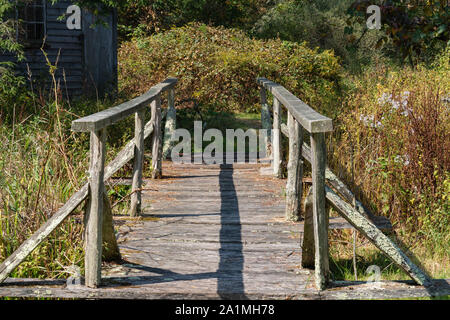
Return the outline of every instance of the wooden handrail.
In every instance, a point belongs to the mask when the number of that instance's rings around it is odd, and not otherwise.
[[[289,150],[288,177],[286,187],[286,220],[296,221],[300,216],[302,197],[303,164],[302,160],[303,128],[310,133],[311,149],[312,185],[312,215],[309,220],[313,220],[314,236],[316,287],[321,290],[325,289],[329,280],[328,217],[325,205],[325,184],[326,154],[325,133],[333,130],[332,120],[318,113],[282,86],[265,78],[258,78],[257,82],[260,87],[260,92],[262,108],[262,118],[263,128],[267,130],[268,107],[266,89],[274,96],[273,105],[272,149],[273,173],[277,178],[282,178],[282,158],[283,154],[281,140],[282,127],[281,118],[281,107],[285,106],[288,111]]]
[[[100,199],[105,182],[109,179],[121,168],[133,159],[135,159],[133,179],[133,189],[137,189],[142,181],[142,169],[143,141],[151,135],[155,135],[155,125],[156,119],[152,118],[144,127],[142,123],[142,111],[147,104],[155,100],[164,91],[169,90],[169,109],[171,116],[171,125],[167,132],[168,140],[173,135],[175,116],[174,89],[177,79],[169,79],[155,86],[143,96],[133,99],[136,116],[136,137],[126,145],[108,165],[104,168],[104,151],[105,127],[96,131],[91,131],[91,159],[92,157],[89,181],[77,192],[49,219],[29,238],[22,243],[17,250],[0,264],[0,284],[7,278],[9,274],[27,258],[55,229],[59,227],[68,216],[87,199],[94,199],[95,206],[91,200],[88,207],[87,226],[95,227],[89,231],[93,236],[86,239],[88,243],[86,255],[91,256],[86,264],[86,274],[91,275],[86,280],[86,285],[94,287],[100,283],[99,267],[101,254],[100,240],[102,236],[98,232],[101,228],[99,219],[102,215],[102,205]],[[139,190],[132,194],[130,214],[134,215],[139,213],[140,195]],[[100,128],[99,123],[93,122],[91,128]],[[159,122],[166,116],[161,115]],[[170,143],[166,149],[170,152]],[[160,160],[160,155],[153,155]],[[82,123],[81,119],[74,122]],[[158,95],[153,96],[156,91]]]
[[[332,119],[322,115],[313,109],[282,86],[265,78],[258,78],[256,83],[271,93],[275,98],[281,102],[302,126],[306,130],[310,133],[323,133],[332,131],[333,129]]]
[[[161,103],[161,93],[169,90],[169,110],[174,110],[174,87],[178,80],[174,78],[170,78],[152,87],[144,94],[132,100],[117,106],[74,121],[71,130],[81,132],[91,132],[90,140],[89,201],[86,214],[85,277],[86,286],[94,288],[98,287],[101,281],[102,233],[103,199],[105,192],[104,183],[107,127],[135,113],[135,120],[134,157],[132,191],[130,210],[130,216],[140,215],[142,199],[141,192],[143,180],[144,146],[145,128],[144,124],[145,118],[145,108],[151,105],[153,132],[152,140],[153,144],[152,157],[152,178],[161,178],[162,146],[162,136],[161,124],[162,120]]]
[[[261,104],[261,117],[264,130],[270,128],[270,115],[267,100],[266,89],[274,95],[273,112],[272,155],[274,176],[281,177],[282,152],[281,147],[281,132],[289,138],[289,148],[288,179],[286,187],[286,218],[293,221],[300,215],[302,195],[303,166],[302,157],[312,164],[312,188],[305,204],[305,219],[302,249],[302,266],[306,268],[315,267],[315,283],[319,290],[325,289],[329,280],[328,215],[324,205],[326,201],[359,232],[364,235],[378,248],[420,285],[428,286],[431,282],[430,278],[406,256],[394,242],[381,232],[374,215],[369,212],[354,196],[348,188],[326,167],[326,155],[325,132],[332,131],[332,121],[312,109],[281,86],[264,78],[258,78],[257,82],[260,86]],[[287,125],[281,123],[281,108],[284,104],[288,111],[288,118]],[[302,127],[310,132],[310,148],[303,140]]]
[[[178,81],[176,78],[168,78],[168,79],[154,86],[144,94],[134,99],[117,106],[108,109],[85,117],[72,122],[72,131],[79,132],[87,132],[98,131],[126,118],[144,108],[150,103],[154,101],[161,93],[170,89],[174,88]]]

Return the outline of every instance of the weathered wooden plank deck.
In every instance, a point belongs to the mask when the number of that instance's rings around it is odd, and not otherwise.
[[[305,271],[302,277],[298,273],[300,249],[299,243],[300,235],[298,225],[293,223],[286,223],[284,218],[285,202],[281,194],[283,182],[274,178],[262,177],[259,173],[259,165],[243,164],[235,164],[235,166],[178,165],[166,161],[163,170],[166,179],[150,181],[145,188],[155,190],[145,192],[143,196],[143,210],[145,214],[142,220],[121,226],[119,242],[124,259],[136,265],[140,265],[138,274],[143,277],[158,274],[175,281],[157,283],[154,287],[155,291],[192,296],[206,296],[220,298],[248,298],[254,296],[267,296],[288,297],[294,295],[306,285],[309,272]]]
[[[374,299],[416,297],[450,294],[450,281],[438,279],[433,290],[414,285],[410,282],[383,282],[376,287],[362,282],[334,282],[331,289],[321,292],[314,288],[314,272],[300,267],[301,261],[300,241],[303,229],[303,223],[286,222],[283,189],[286,181],[260,175],[261,164],[236,164],[232,166],[178,165],[164,161],[163,168],[164,178],[160,180],[147,180],[143,197],[143,208],[144,216],[139,218],[117,217],[116,222],[119,226],[119,245],[125,263],[120,265],[103,265],[103,284],[101,288],[91,289],[81,286],[66,287],[64,281],[50,281],[8,279],[0,289],[0,296],[35,297],[150,299]],[[349,225],[342,218],[331,218],[329,228],[345,228]]]

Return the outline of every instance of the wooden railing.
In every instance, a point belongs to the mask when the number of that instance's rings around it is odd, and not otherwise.
[[[161,164],[163,152],[169,154],[171,145],[171,137],[174,133],[176,117],[174,88],[178,80],[174,78],[170,78],[153,87],[143,95],[120,105],[72,122],[72,130],[80,132],[90,132],[90,159],[89,180],[49,219],[29,238],[22,243],[16,251],[0,264],[0,284],[4,281],[13,270],[20,264],[74,211],[87,199],[89,200],[85,217],[86,221],[85,237],[86,242],[85,263],[85,284],[89,287],[97,287],[101,282],[102,235],[104,185],[116,172],[134,158],[133,178],[130,213],[133,217],[139,214],[141,207],[141,193],[144,151],[144,139],[152,135],[153,148],[152,153],[152,177],[157,178],[161,176]],[[126,144],[118,154],[106,167],[104,166],[106,150],[106,131],[107,127],[134,114],[135,116],[135,139]],[[162,137],[161,122],[163,117],[161,110],[161,95],[168,90],[168,105],[164,149],[162,150]],[[150,121],[144,125],[144,119],[145,109],[151,104],[152,117]]]
[[[281,107],[284,106],[287,110],[287,123],[289,134],[289,148],[288,179],[286,189],[286,215],[289,220],[294,220],[300,213],[302,196],[303,164],[302,159],[303,134],[302,127],[310,133],[311,149],[312,181],[313,211],[315,254],[316,286],[321,289],[325,288],[329,280],[328,233],[328,217],[325,206],[325,181],[326,159],[325,133],[333,130],[332,120],[318,113],[282,86],[264,78],[258,78],[256,82],[260,85],[261,102],[263,106],[262,111],[268,113],[267,97],[266,90],[273,95],[273,113],[272,142],[273,172],[276,177],[281,177],[282,173],[281,126]],[[262,119],[270,119],[270,115],[262,115]],[[266,120],[265,129],[269,129]]]
[[[135,118],[134,158],[132,190],[130,214],[134,216],[139,215],[141,208],[141,192],[143,175],[145,122],[145,110],[151,103],[151,109],[153,130],[152,145],[152,178],[161,178],[162,144],[161,115],[161,93],[169,90],[169,109],[174,109],[174,87],[177,82],[173,77],[151,88],[148,92],[141,96],[118,106],[100,112],[74,121],[72,125],[72,130],[78,132],[90,132],[90,157],[89,182],[90,194],[85,223],[86,227],[85,270],[85,284],[89,287],[96,287],[100,285],[101,279],[102,235],[102,224],[106,143],[106,133],[107,127],[134,114]]]
[[[318,113],[292,94],[282,86],[264,78],[258,78],[257,82],[260,87],[260,92],[262,107],[261,121],[264,129],[271,131],[267,136],[272,138],[272,144],[266,150],[272,153],[273,173],[277,178],[282,176],[282,166],[281,133],[289,138],[289,161],[287,166],[288,176],[286,188],[286,219],[295,221],[300,215],[302,198],[303,165],[302,158],[311,163],[312,171],[312,187],[305,203],[305,217],[302,250],[302,267],[315,268],[315,282],[318,289],[322,290],[326,288],[330,278],[329,263],[328,233],[329,217],[325,206],[327,202],[353,227],[369,240],[389,258],[419,284],[428,286],[431,282],[429,276],[413,263],[391,239],[380,230],[391,230],[392,226],[386,217],[376,217],[360,202],[356,198],[350,190],[326,165],[326,156],[325,133],[333,130],[332,120]],[[267,102],[267,91],[273,95],[273,123],[271,123],[270,107]],[[287,126],[281,123],[281,106],[286,107],[288,113]],[[310,146],[303,142],[303,129],[310,133]]]

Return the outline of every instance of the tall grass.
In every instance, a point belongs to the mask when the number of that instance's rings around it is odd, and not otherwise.
[[[419,66],[415,69],[406,68],[395,70],[381,65],[372,69],[363,76],[351,78],[353,88],[345,101],[345,111],[336,120],[337,129],[332,139],[331,164],[364,202],[375,212],[387,216],[393,223],[395,232],[400,245],[416,255],[426,269],[436,276],[450,276],[450,157],[450,120],[449,105],[446,99],[450,92],[450,70],[448,64],[449,50],[432,69]],[[365,258],[374,258],[373,251],[368,250]]]
[[[70,129],[71,123],[75,118],[96,112],[112,105],[113,101],[77,100],[71,104],[62,99],[62,91],[54,76],[58,66],[47,61],[53,80],[51,87],[44,95],[22,88],[25,81],[10,74],[6,80],[19,86],[16,90],[11,90],[3,81],[4,86],[0,86],[0,90],[8,88],[7,96],[0,93],[3,111],[0,115],[0,136],[2,140],[0,147],[0,262],[10,255],[46,221],[86,182],[89,162],[89,138],[87,134],[74,134]],[[67,277],[68,268],[75,264],[84,270],[83,229],[83,208],[81,206],[12,273],[11,277],[25,277],[40,278]],[[116,137],[130,130],[124,127],[113,130],[112,136]],[[114,145],[109,148],[109,159],[116,149]]]
[[[86,167],[86,151],[76,136],[70,134],[67,123],[60,123],[65,129],[63,135],[59,134],[59,126],[52,116],[34,115],[27,119],[17,119],[10,124],[4,123],[0,125],[0,135],[2,139],[0,150],[0,262],[6,258],[50,217],[56,212],[59,208],[76,190],[85,175]],[[82,226],[80,217],[74,215],[45,242],[14,272],[12,276],[29,277],[50,277],[64,270],[64,266],[82,263],[82,253],[81,234]],[[49,115],[53,115],[56,111],[53,105],[49,103],[47,111]],[[66,120],[66,116],[61,115],[61,120]],[[71,145],[70,152],[69,148],[64,145]]]

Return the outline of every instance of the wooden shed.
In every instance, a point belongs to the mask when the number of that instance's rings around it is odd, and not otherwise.
[[[81,9],[69,0],[60,0],[54,4],[49,0],[32,0],[30,1],[19,1],[14,14],[14,19],[18,22],[16,28],[17,38],[24,47],[26,60],[18,64],[18,71],[32,79],[42,87],[50,88],[51,80],[48,63],[43,52],[44,50],[51,64],[57,65],[56,78],[63,95],[76,96],[87,94],[95,94],[102,95],[107,92],[115,91],[117,87],[117,17],[116,12],[112,11],[98,17],[86,10]],[[0,61],[13,61],[14,57],[10,54],[0,51]]]

